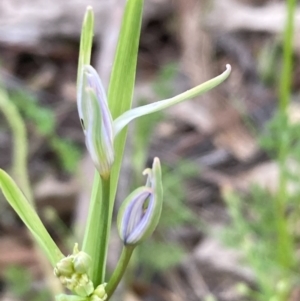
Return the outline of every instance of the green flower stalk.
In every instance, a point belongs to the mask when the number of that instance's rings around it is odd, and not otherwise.
[[[148,176],[146,183],[146,185],[137,189],[128,196],[122,204],[118,214],[118,228],[119,234],[124,244],[122,252],[117,266],[114,271],[112,276],[107,285],[106,290],[109,299],[112,294],[113,294],[125,271],[135,247],[140,243],[152,235],[159,221],[162,209],[163,199],[163,191],[161,171],[161,167],[159,159],[155,158],[153,162],[152,169],[149,168],[145,170],[143,174]]]

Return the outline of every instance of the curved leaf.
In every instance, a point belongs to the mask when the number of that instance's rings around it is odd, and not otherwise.
[[[223,73],[216,77],[183,93],[171,98],[163,100],[143,106],[132,109],[126,112],[117,118],[114,122],[114,131],[116,136],[125,126],[127,126],[129,122],[139,117],[162,110],[179,103],[197,96],[202,94],[208,91],[222,83],[226,79],[227,79],[231,71],[231,66],[226,64],[226,69]]]
[[[42,222],[35,211],[19,188],[10,176],[4,171],[0,168],[0,187],[4,195],[9,203],[22,220],[27,227],[30,231],[40,246],[44,251],[53,266],[60,260],[64,257],[64,256],[59,249],[47,231]]]

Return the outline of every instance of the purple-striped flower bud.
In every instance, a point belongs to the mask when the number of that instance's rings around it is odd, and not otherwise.
[[[108,177],[110,173],[111,167],[114,161],[114,148],[113,144],[114,140],[113,121],[108,106],[106,94],[96,70],[92,66],[86,65],[83,68],[78,87],[77,94],[77,101],[79,116],[86,138],[86,146],[97,169],[102,177]]]
[[[158,224],[161,213],[162,207],[163,191],[162,187],[160,162],[158,158],[155,158],[153,164],[152,169],[146,169],[143,173],[148,175],[148,177],[146,185],[135,190],[127,197],[121,206],[118,215],[118,228],[120,236],[125,245],[136,245],[150,236],[153,232]]]

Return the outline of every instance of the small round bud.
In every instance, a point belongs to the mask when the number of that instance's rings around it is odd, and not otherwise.
[[[76,279],[78,279],[73,290],[76,294],[83,297],[88,296],[92,294],[94,290],[94,288],[93,284],[89,278],[86,274],[82,274]]]
[[[91,258],[87,253],[80,251],[79,253],[74,256],[74,259],[73,264],[75,272],[80,274],[84,274],[88,272],[92,262]]]
[[[74,272],[73,265],[73,259],[71,255],[60,260],[57,264],[54,270],[54,274],[58,277],[60,276],[71,277],[71,276]]]

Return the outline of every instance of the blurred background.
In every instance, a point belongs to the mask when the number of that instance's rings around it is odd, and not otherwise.
[[[201,97],[175,106],[162,113],[156,113],[135,122],[130,126],[127,147],[119,185],[116,209],[128,193],[145,182],[141,172],[158,156],[163,164],[164,206],[161,221],[153,237],[137,248],[115,300],[136,301],[192,301],[196,300],[211,301],[300,301],[300,271],[299,264],[300,212],[299,167],[300,153],[300,106],[299,99],[300,77],[300,6],[293,10],[295,27],[292,52],[293,61],[292,72],[284,77],[291,80],[291,98],[287,107],[280,107],[283,58],[287,1],[273,0],[145,0],[145,4],[134,98],[134,106],[167,98],[182,92],[223,72],[227,63],[232,65],[232,74],[222,85]],[[0,0],[0,167],[8,171],[21,183],[19,156],[22,147],[28,147],[28,171],[36,207],[44,223],[65,254],[69,253],[75,242],[81,242],[87,213],[94,168],[86,151],[76,106],[76,77],[81,23],[87,5],[92,5],[95,12],[95,34],[92,61],[107,88],[125,0],[75,0],[71,1],[43,0]],[[5,301],[20,300],[51,301],[52,276],[22,223],[1,195],[0,200],[0,299]],[[117,232],[113,226],[108,264],[110,273],[116,264],[121,247]],[[17,112],[21,115],[24,124],[16,121]],[[286,112],[289,122],[285,123],[282,116]],[[25,130],[28,143],[24,145]]]

